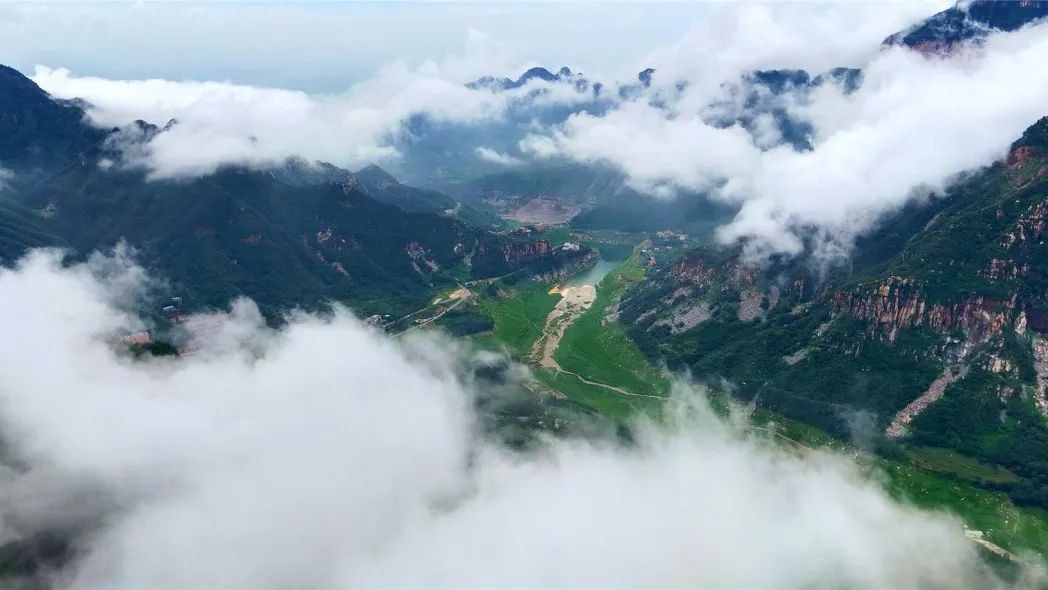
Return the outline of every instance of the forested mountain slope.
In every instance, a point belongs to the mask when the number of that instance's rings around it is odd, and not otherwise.
[[[1013,475],[991,484],[1005,488],[1017,501],[1048,506],[1048,339],[1048,260],[1044,231],[1048,215],[1048,121],[1047,117],[1028,129],[1012,148],[1008,158],[962,181],[941,198],[899,214],[898,223],[861,243],[849,269],[839,269],[828,279],[815,276],[804,263],[781,263],[761,271],[742,266],[731,251],[696,250],[670,266],[649,272],[650,280],[632,290],[619,304],[619,318],[648,355],[704,379],[728,378],[739,397],[845,437],[859,438],[890,452],[925,445],[948,448],[978,460],[1004,467]]]
[[[198,178],[149,179],[144,171],[121,167],[121,154],[111,138],[131,135],[125,130],[99,130],[85,122],[85,112],[78,103],[55,101],[18,72],[5,67],[0,78],[0,129],[4,138],[0,164],[7,170],[0,200],[0,258],[11,263],[29,247],[61,246],[81,256],[125,242],[140,250],[141,260],[171,282],[171,290],[191,306],[221,306],[237,295],[248,295],[273,316],[281,309],[337,301],[349,303],[362,313],[393,313],[425,304],[436,290],[473,278],[496,275],[533,265],[545,272],[568,256],[534,240],[490,232],[433,209],[433,199],[446,199],[437,206],[455,205],[448,197],[391,182],[381,190],[397,190],[400,207],[377,201],[352,174],[332,166],[294,161],[265,171],[229,166]],[[143,121],[128,128],[141,136],[164,131]]]

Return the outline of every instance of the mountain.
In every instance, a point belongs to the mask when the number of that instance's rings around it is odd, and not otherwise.
[[[0,161],[0,165],[10,169],[18,168],[26,172],[36,172],[48,162],[61,161],[67,162],[77,158],[86,158],[98,150],[106,132],[80,123],[85,117],[84,111],[74,102],[53,100],[30,80],[14,69],[0,64]]]
[[[884,40],[885,45],[901,45],[932,53],[945,53],[964,43],[980,41],[995,31],[1014,31],[1024,26],[1048,17],[1048,0],[976,0],[971,2],[960,1],[954,6],[936,14],[908,29],[895,33]]]
[[[30,247],[61,245],[80,257],[125,241],[139,250],[141,261],[170,282],[171,291],[193,307],[223,306],[239,294],[253,298],[272,319],[293,306],[313,307],[329,300],[348,303],[363,313],[395,313],[426,305],[435,291],[471,279],[502,274],[517,269],[545,272],[565,262],[573,253],[554,252],[549,244],[528,237],[494,234],[441,212],[408,210],[376,200],[353,174],[330,165],[293,160],[265,171],[230,166],[200,177],[170,180],[149,180],[142,171],[104,163],[120,160],[106,139],[120,133],[150,134],[163,131],[145,122],[132,123],[128,129],[100,130],[86,124],[83,108],[73,101],[55,101],[28,79],[7,67],[0,78],[0,128],[4,133],[2,165],[13,173],[0,197],[0,259],[10,263]],[[376,168],[363,175],[378,193],[389,199],[400,198],[406,208],[424,209],[414,199],[453,204],[448,197],[384,181]]]
[[[579,92],[583,92],[592,88],[595,94],[600,93],[601,84],[593,84],[580,73],[574,73],[567,67],[562,67],[556,74],[542,67],[533,67],[524,72],[521,76],[514,80],[505,77],[497,78],[490,76],[485,76],[465,85],[472,89],[486,88],[491,90],[500,91],[511,90],[523,87],[534,80],[538,80],[546,82],[565,82],[573,84]]]
[[[901,212],[877,235],[865,239],[850,266],[823,280],[802,263],[773,262],[767,269],[751,269],[739,263],[733,251],[697,249],[669,266],[652,269],[649,279],[626,295],[618,305],[619,317],[647,355],[704,379],[728,378],[740,398],[890,454],[921,453],[930,448],[956,458],[940,469],[963,463],[978,466],[975,483],[1007,492],[1019,503],[1048,508],[1048,251],[1045,247],[1048,198],[1048,124],[1048,117],[1029,128],[1013,146],[1007,158],[952,188],[944,198]]]
[[[482,227],[497,228],[502,226],[502,221],[498,216],[489,210],[476,205],[464,205],[439,191],[417,188],[400,183],[395,177],[377,165],[371,165],[353,174],[364,191],[373,198],[381,202],[396,206],[406,211],[424,213],[433,213],[454,216],[463,221]]]

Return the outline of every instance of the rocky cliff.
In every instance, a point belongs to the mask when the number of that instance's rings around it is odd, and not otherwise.
[[[902,329],[924,326],[941,331],[961,330],[970,342],[979,344],[998,339],[1002,336],[1004,329],[1015,317],[1016,297],[1001,301],[977,294],[970,295],[966,300],[951,304],[929,303],[912,280],[896,277],[890,277],[872,289],[836,292],[832,297],[831,308],[834,315],[869,321],[868,335],[884,337],[889,342],[894,342]]]

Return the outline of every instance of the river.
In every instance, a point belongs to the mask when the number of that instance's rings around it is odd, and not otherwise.
[[[570,278],[565,284],[565,286],[572,286],[593,285],[596,287],[603,278],[610,272],[620,265],[624,261],[611,261],[599,259],[594,265],[585,271]]]

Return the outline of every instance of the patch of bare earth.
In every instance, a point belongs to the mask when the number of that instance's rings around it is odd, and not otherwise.
[[[758,291],[754,289],[743,289],[739,294],[740,299],[737,317],[740,321],[751,321],[761,316],[763,311],[760,306],[762,298],[762,294]]]
[[[673,314],[670,318],[665,318],[653,323],[652,328],[660,326],[669,326],[672,334],[677,334],[685,332],[697,326],[711,317],[711,311],[709,303],[705,302],[701,302],[693,306],[674,309]]]
[[[575,287],[565,287],[557,290],[562,298],[546,318],[543,334],[533,347],[532,357],[543,367],[557,371],[562,370],[553,356],[568,326],[572,323],[586,310],[591,306],[596,296],[596,288],[592,285],[583,285]]]
[[[803,348],[789,355],[784,356],[783,359],[789,366],[795,365],[806,358],[810,352],[810,348]]]
[[[885,431],[885,436],[890,439],[897,438],[905,434],[907,426],[922,412],[933,403],[942,397],[949,384],[965,377],[968,371],[968,366],[962,366],[955,375],[951,367],[947,367],[942,375],[935,380],[922,395],[917,398],[900,411],[896,415]]]
[[[523,205],[512,210],[502,215],[503,218],[527,224],[540,225],[554,225],[565,224],[581,212],[581,208],[577,205],[563,202],[558,200],[545,198],[535,198],[528,201]]]

